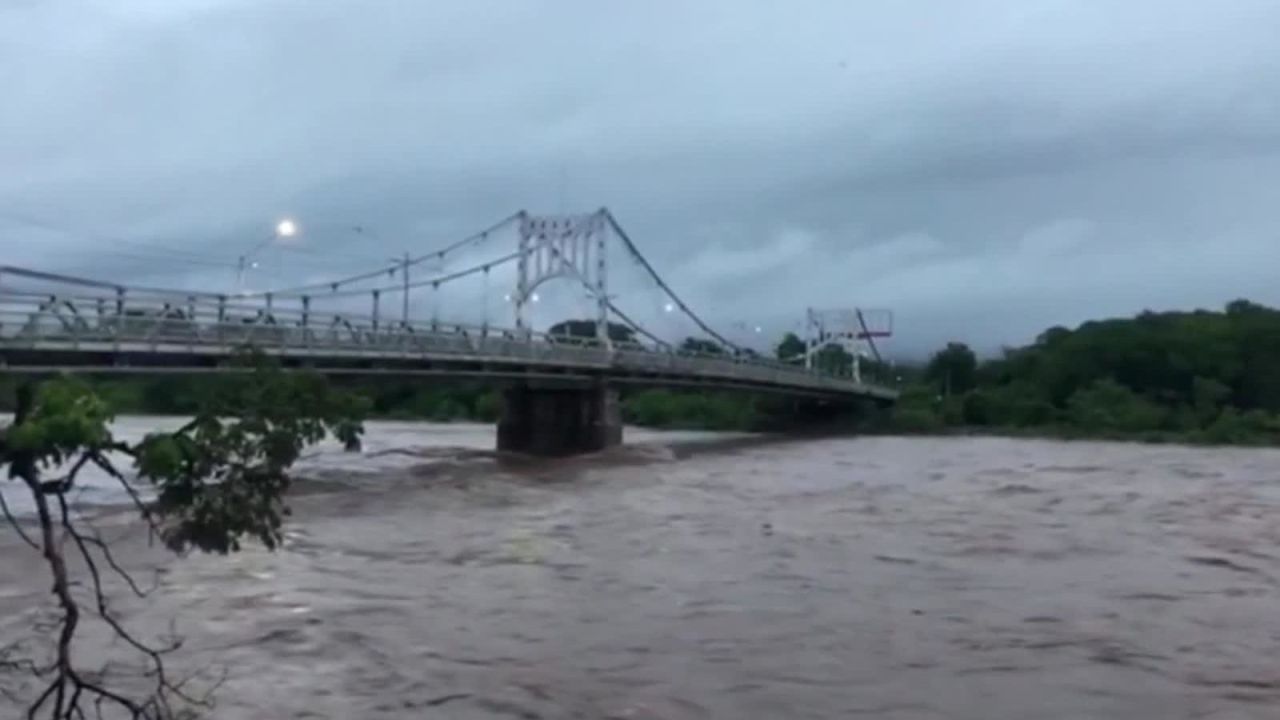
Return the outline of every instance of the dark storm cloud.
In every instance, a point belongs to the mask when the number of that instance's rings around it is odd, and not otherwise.
[[[0,19],[0,223],[6,255],[29,265],[182,283],[230,283],[230,270],[200,262],[231,263],[286,213],[302,220],[308,250],[345,255],[291,254],[283,280],[325,276],[406,250],[426,250],[524,207],[537,212],[611,207],[654,261],[712,319],[785,329],[810,305],[879,305],[896,309],[901,349],[915,353],[953,336],[986,348],[1024,340],[1046,325],[1153,307],[1217,305],[1239,295],[1280,303],[1270,276],[1280,260],[1280,54],[1271,32],[1280,25],[1280,4],[1245,0],[1226,3],[1010,1],[865,3],[297,2],[147,2],[6,4]]]

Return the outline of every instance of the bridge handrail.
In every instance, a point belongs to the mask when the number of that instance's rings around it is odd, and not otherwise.
[[[635,343],[618,344],[611,350],[603,349],[596,339],[466,323],[413,321],[407,324],[395,319],[285,305],[281,307],[237,303],[234,296],[216,296],[216,303],[207,295],[154,295],[125,293],[120,296],[28,291],[0,287],[0,343],[19,346],[32,341],[79,344],[96,342],[186,346],[251,344],[284,349],[345,351],[357,355],[368,352],[433,353],[496,353],[496,357],[529,360],[544,359],[606,367],[610,364],[729,377],[783,380],[813,386],[849,385],[851,378],[820,373],[761,356],[681,351]]]

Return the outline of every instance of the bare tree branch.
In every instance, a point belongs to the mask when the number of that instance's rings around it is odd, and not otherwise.
[[[98,566],[90,550],[92,538],[87,538],[79,532],[71,521],[69,510],[63,495],[58,495],[63,528],[79,549],[89,571],[92,582],[97,611],[100,618],[109,625],[117,636],[148,657],[152,668],[147,674],[156,678],[155,692],[139,707],[146,708],[150,706],[159,712],[158,717],[168,717],[173,714],[167,698],[170,694],[191,705],[208,705],[208,699],[194,697],[186,693],[183,687],[190,677],[178,683],[170,682],[166,672],[163,656],[180,648],[183,642],[175,636],[165,647],[153,648],[140,641],[109,612]],[[112,561],[113,567],[138,592],[136,585],[128,574]],[[105,544],[98,544],[103,548],[105,553]]]
[[[141,598],[146,597],[157,588],[159,583],[158,575],[154,576],[151,587],[144,589],[137,583],[132,574],[123,569],[116,560],[110,549],[109,545],[98,537],[91,535],[86,535],[78,532],[75,537],[78,543],[93,545],[98,549],[108,565],[129,587],[134,594]]]
[[[174,678],[166,664],[166,656],[183,645],[176,632],[142,640],[112,612],[105,584],[113,574],[141,598],[159,585],[158,573],[151,590],[139,585],[92,521],[70,506],[67,498],[82,470],[91,463],[120,484],[148,528],[150,541],[158,537],[181,556],[192,549],[223,554],[238,551],[243,538],[256,538],[272,550],[280,544],[290,468],[305,448],[331,434],[340,438],[358,437],[367,404],[341,393],[330,392],[321,376],[285,375],[260,354],[250,357],[256,369],[243,384],[204,402],[197,417],[175,432],[153,434],[133,445],[112,439],[110,409],[86,384],[65,378],[39,386],[27,382],[17,387],[14,423],[0,433],[0,466],[8,465],[8,477],[22,480],[34,501],[38,534],[28,534],[0,495],[0,511],[28,545],[40,551],[49,569],[57,611],[56,622],[43,612],[34,619],[33,630],[55,638],[51,661],[10,660],[12,654],[0,648],[0,671],[24,669],[38,678],[27,713],[28,720],[80,720],[116,709],[134,720],[174,720],[175,705],[212,707],[212,695],[226,681],[226,669],[204,694],[188,689],[204,670]],[[109,661],[99,673],[89,673],[73,664],[73,645],[81,626],[100,620],[113,635],[145,658],[142,674],[149,684],[145,697],[135,699],[110,686],[118,674]],[[111,460],[113,451],[131,458],[138,477],[156,490],[155,500],[146,500]],[[67,549],[72,546],[85,567],[74,577],[69,571]],[[43,481],[43,468],[71,464],[63,476]],[[80,603],[93,602],[93,612],[82,615]]]
[[[52,480],[44,481],[40,483],[41,492],[47,495],[61,494],[70,490],[73,486],[76,477],[81,470],[92,458],[92,453],[86,453],[78,458],[71,468],[63,477]]]
[[[145,503],[135,488],[114,466],[106,457],[95,451],[88,454],[93,463],[117,481],[126,492],[148,526],[150,540],[160,536],[160,528],[149,505]],[[130,447],[129,451],[131,455],[133,451]]]

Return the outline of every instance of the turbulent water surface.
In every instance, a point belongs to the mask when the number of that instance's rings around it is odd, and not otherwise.
[[[697,437],[630,432],[628,447],[586,460],[516,462],[491,456],[492,431],[478,426],[374,424],[362,458],[325,448],[304,463],[285,550],[164,562],[159,588],[147,601],[117,601],[128,624],[154,635],[174,617],[187,641],[176,666],[227,673],[212,717],[223,718],[920,718],[1280,718],[1280,452],[988,439],[869,438],[784,442],[749,440],[684,451]],[[0,549],[0,609],[8,639],[29,635],[48,586],[35,553],[9,538]],[[96,521],[128,547],[137,535],[109,517]],[[84,652],[125,653],[89,634]],[[114,498],[106,486],[88,491],[85,500]]]

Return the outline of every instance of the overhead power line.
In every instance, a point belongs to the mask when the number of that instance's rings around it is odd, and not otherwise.
[[[136,250],[146,251],[150,255],[141,255],[134,252],[134,257],[153,259],[161,257],[184,258],[191,261],[209,264],[215,263],[222,266],[233,266],[227,259],[212,255],[111,236],[84,232],[63,226],[35,217],[6,210],[0,213],[0,218],[58,234],[65,240],[75,240],[120,246]],[[94,248],[94,252],[101,252],[101,248]]]

